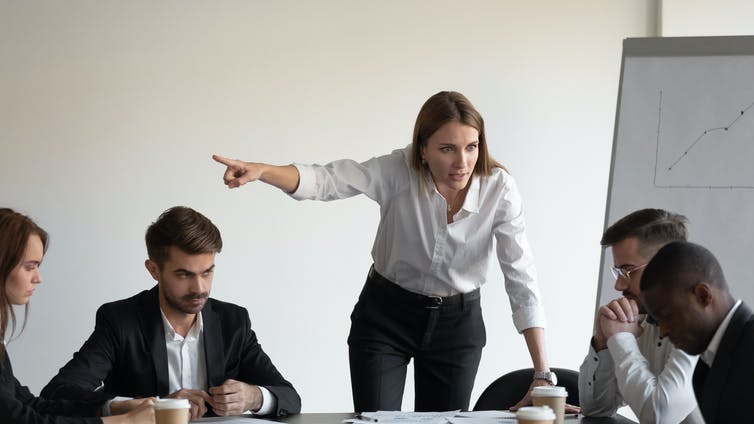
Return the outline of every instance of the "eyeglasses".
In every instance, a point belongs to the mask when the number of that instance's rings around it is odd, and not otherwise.
[[[647,266],[647,262],[646,264],[635,266],[623,267],[619,267],[611,266],[611,272],[615,279],[622,278],[629,280],[631,273],[635,271],[643,268]]]

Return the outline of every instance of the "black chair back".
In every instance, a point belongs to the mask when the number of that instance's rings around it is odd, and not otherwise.
[[[513,371],[506,374],[492,382],[484,391],[480,396],[472,410],[507,410],[521,400],[526,393],[532,381],[534,370],[530,368]],[[568,394],[567,403],[575,406],[579,406],[578,379],[578,372],[573,370],[560,368],[551,368],[551,371],[556,373],[558,381],[558,386],[564,386]]]

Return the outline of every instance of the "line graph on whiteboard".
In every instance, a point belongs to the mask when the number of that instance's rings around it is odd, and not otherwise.
[[[676,98],[660,89],[658,95],[654,187],[661,188],[711,189],[754,189],[754,95],[734,100],[709,98],[690,101],[682,95]]]

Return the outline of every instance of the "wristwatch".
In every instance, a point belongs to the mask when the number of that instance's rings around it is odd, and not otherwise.
[[[536,380],[544,380],[548,382],[553,385],[557,385],[557,377],[555,373],[556,372],[548,371],[536,371],[535,370],[533,379]]]

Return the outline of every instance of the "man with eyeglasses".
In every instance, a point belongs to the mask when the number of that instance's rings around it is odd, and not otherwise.
[[[695,398],[691,381],[697,358],[673,347],[670,341],[661,337],[658,326],[646,317],[646,312],[641,300],[640,281],[643,270],[658,250],[666,244],[675,241],[685,241],[687,237],[686,217],[659,209],[642,209],[629,214],[613,224],[603,234],[601,246],[611,248],[613,263],[612,271],[616,280],[614,288],[623,295],[599,308],[588,354],[580,367],[579,384],[580,405],[585,416],[610,416],[627,403],[642,423],[703,423]]]

